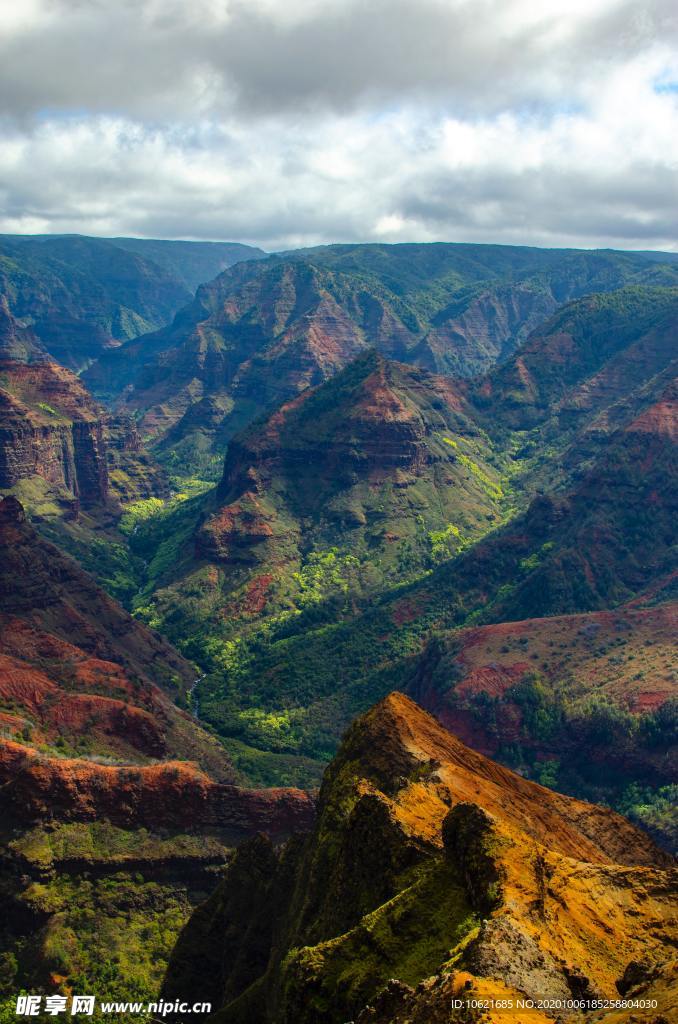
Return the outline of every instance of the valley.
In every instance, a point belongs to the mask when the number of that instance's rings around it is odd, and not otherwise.
[[[272,254],[228,243],[0,237],[0,888],[10,913],[0,929],[0,985],[67,991],[90,985],[133,1000],[200,990],[226,1022],[437,1022],[458,993],[598,998],[638,991],[658,1000],[654,1024],[676,1012],[670,907],[678,834],[675,546],[678,263],[659,254],[471,245],[336,245]]]

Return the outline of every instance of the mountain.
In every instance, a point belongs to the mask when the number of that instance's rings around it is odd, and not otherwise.
[[[626,287],[614,293],[591,296],[567,305],[531,336],[512,358],[475,383],[472,401],[482,424],[500,445],[514,441],[523,476],[542,491],[558,485],[558,474],[576,478],[595,458],[616,430],[621,430],[669,391],[676,376],[675,336],[678,323],[678,292],[675,288]]]
[[[233,242],[201,242],[178,240],[163,240],[132,238],[113,238],[105,240],[121,249],[137,254],[163,268],[183,284],[192,295],[201,284],[210,281],[227,268],[241,262],[264,258],[268,255],[260,248]]]
[[[278,838],[308,827],[314,812],[309,796],[293,790],[252,791],[236,787],[237,775],[219,742],[171,698],[188,707],[196,671],[168,643],[133,619],[70,560],[38,536],[15,497],[0,500],[0,884],[5,912],[0,929],[0,962],[13,975],[1,983],[52,989],[119,981],[121,991],[152,994],[172,940],[186,915],[211,889],[235,842],[263,831]]]
[[[125,345],[119,352],[106,352],[86,377],[95,394],[109,401],[122,395],[122,406],[142,417],[142,434],[157,443],[174,469],[214,474],[214,453],[223,450],[228,439],[258,415],[331,376],[365,350],[374,346],[386,357],[424,367],[438,373],[469,375],[484,371],[511,354],[528,335],[566,301],[593,292],[612,291],[630,283],[677,284],[678,267],[657,265],[642,256],[606,251],[547,250],[481,245],[331,245],[237,265],[198,290],[194,302],[179,312],[171,326]]]
[[[608,609],[648,596],[649,601],[670,597],[675,573],[675,399],[667,395],[625,428],[611,435],[609,445],[573,488],[557,496],[535,496],[527,511],[413,583],[391,589],[355,615],[316,614],[316,621],[284,622],[237,652],[236,663],[226,676],[230,693],[256,694],[257,704],[273,716],[284,707],[297,726],[285,738],[291,752],[324,754],[348,718],[399,680],[408,658],[421,649],[428,635],[459,627]],[[203,690],[205,714],[215,702],[215,724],[220,721],[218,705],[225,688],[216,675],[207,679]],[[267,741],[263,721],[248,733],[260,742]]]
[[[208,243],[129,239],[102,239],[76,235],[56,236],[22,236],[0,235],[0,296],[22,331],[31,331],[32,342],[29,348],[22,346],[23,358],[38,359],[46,352],[52,359],[78,372],[93,362],[102,353],[126,340],[167,324],[178,309],[189,302],[197,285],[240,260],[263,257],[261,250],[232,243]],[[7,352],[0,322],[0,353],[17,358],[17,349]]]
[[[129,605],[141,586],[144,565],[129,552],[123,509],[159,506],[171,495],[171,485],[165,472],[144,447],[131,416],[110,414],[93,400],[78,376],[46,357],[36,362],[0,359],[0,496],[11,494],[20,500],[41,534],[73,557],[113,596]]]
[[[223,474],[215,496],[216,511],[197,531],[196,556],[223,568],[222,594],[230,571],[239,589],[256,590],[262,597],[262,611],[275,613],[281,601],[305,604],[321,598],[324,580],[316,579],[318,594],[312,594],[312,581],[303,577],[304,566],[316,566],[320,575],[328,551],[336,555],[336,568],[360,574],[362,566],[371,565],[372,577],[360,587],[367,593],[428,565],[471,542],[499,520],[500,496],[493,452],[466,413],[464,400],[447,379],[387,360],[373,351],[355,361],[324,385],[306,391],[231,441]],[[253,584],[263,572],[268,576],[267,586]]]
[[[613,812],[545,790],[469,749],[403,695],[394,693],[352,725],[323,780],[315,829],[306,840],[293,840],[279,852],[260,838],[241,846],[214,895],[193,914],[173,951],[162,994],[167,1000],[205,998],[218,1008],[212,1018],[224,1024],[249,1021],[304,1024],[481,1021],[483,999],[580,1000],[594,1010],[596,1000],[636,997],[658,1002],[637,1020],[670,1019],[678,1005],[672,970],[675,960],[675,865],[643,834]],[[537,1009],[528,1019],[553,1022],[559,1010]],[[467,1009],[464,1000],[481,1000],[480,1010]]]

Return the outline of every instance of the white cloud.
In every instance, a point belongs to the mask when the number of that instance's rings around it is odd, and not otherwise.
[[[678,248],[678,65],[674,0],[374,0],[287,0],[160,2],[77,0],[32,0],[19,17],[0,19],[0,91],[5,107],[0,132],[0,230],[240,239],[275,249],[335,240],[470,240]]]

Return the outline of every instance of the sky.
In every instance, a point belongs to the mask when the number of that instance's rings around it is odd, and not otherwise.
[[[71,233],[243,241],[274,250],[338,241],[470,241],[556,246],[678,249],[678,3],[674,0],[189,0],[0,0],[0,232]]]

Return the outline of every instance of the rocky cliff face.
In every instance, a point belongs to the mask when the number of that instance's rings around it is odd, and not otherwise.
[[[79,679],[84,691],[113,698],[128,698],[134,690],[133,681],[138,680],[140,707],[154,708],[151,692],[141,686],[142,679],[156,684],[152,694],[159,695],[158,683],[177,694],[193,682],[193,668],[168,644],[137,622],[99,588],[90,577],[49,543],[42,540],[28,521],[20,503],[11,496],[0,501],[0,595],[2,599],[2,651],[9,657],[31,666],[43,674],[39,679],[33,678],[29,688],[38,691],[47,683],[47,692],[70,687]],[[18,700],[23,690],[12,695]]]
[[[13,316],[6,295],[0,293],[0,360],[7,360],[23,362],[34,362],[47,358],[47,354],[34,332],[23,323]]]
[[[262,542],[279,534],[282,523],[292,524],[291,533],[303,533],[303,546],[330,546],[350,538],[352,552],[357,555],[363,531],[371,533],[371,547],[384,542],[395,558],[401,543],[413,535],[415,509],[426,525],[444,528],[449,521],[458,522],[456,537],[479,528],[496,510],[497,487],[487,460],[492,456],[468,416],[462,391],[446,380],[387,360],[373,352],[355,361],[349,368],[319,389],[310,389],[231,442],[217,496],[219,511],[201,530],[197,540],[198,553],[222,562],[238,558],[238,551],[254,545],[267,558]],[[472,455],[480,461],[475,474],[468,470]],[[431,489],[437,497],[425,503],[422,491]],[[387,506],[388,491],[389,515],[377,513]],[[278,557],[280,561],[280,541],[276,538]]]
[[[145,827],[157,831],[167,828],[195,830],[217,827],[224,841],[235,844],[257,833],[266,833],[275,840],[308,830],[314,818],[314,800],[308,793],[293,789],[250,790],[215,782],[191,764],[168,761],[156,766],[104,766],[77,759],[47,757],[21,744],[5,740],[0,746],[0,784],[4,788],[3,804],[12,821],[25,825],[49,823],[54,820],[64,822],[105,820],[125,828]]]
[[[46,360],[31,364],[10,360],[0,361],[0,489],[7,491],[19,487],[21,495],[29,499],[31,487],[36,490],[36,507],[31,510],[39,514],[40,498],[48,497],[70,517],[76,517],[80,508],[89,509],[154,496],[164,497],[168,491],[167,477],[144,449],[133,421],[127,416],[110,416],[95,402],[77,377],[54,362]]]
[[[106,502],[108,497],[108,476],[106,464],[103,417],[84,388],[71,373],[49,361],[31,365],[5,361],[0,367],[0,488],[10,489],[27,477],[37,476],[69,493],[85,507]]]
[[[108,415],[105,420],[105,441],[108,476],[111,488],[117,499],[124,504],[149,497],[166,498],[170,495],[169,481],[165,472],[145,448],[133,418],[123,415]]]
[[[324,778],[315,830],[305,842],[294,841],[278,854],[260,839],[242,847],[214,896],[195,913],[176,946],[163,988],[168,999],[201,991],[220,1008],[215,1018],[229,1024],[252,1020],[311,1024],[352,1020],[384,1022],[481,1020],[483,1013],[452,1005],[452,998],[613,999],[633,988],[658,1000],[665,1013],[676,1004],[670,990],[675,922],[670,909],[676,869],[641,833],[609,811],[546,791],[469,750],[405,697],[393,694],[352,726]],[[239,908],[248,907],[246,929],[235,928]],[[632,984],[632,963],[646,965]]]

